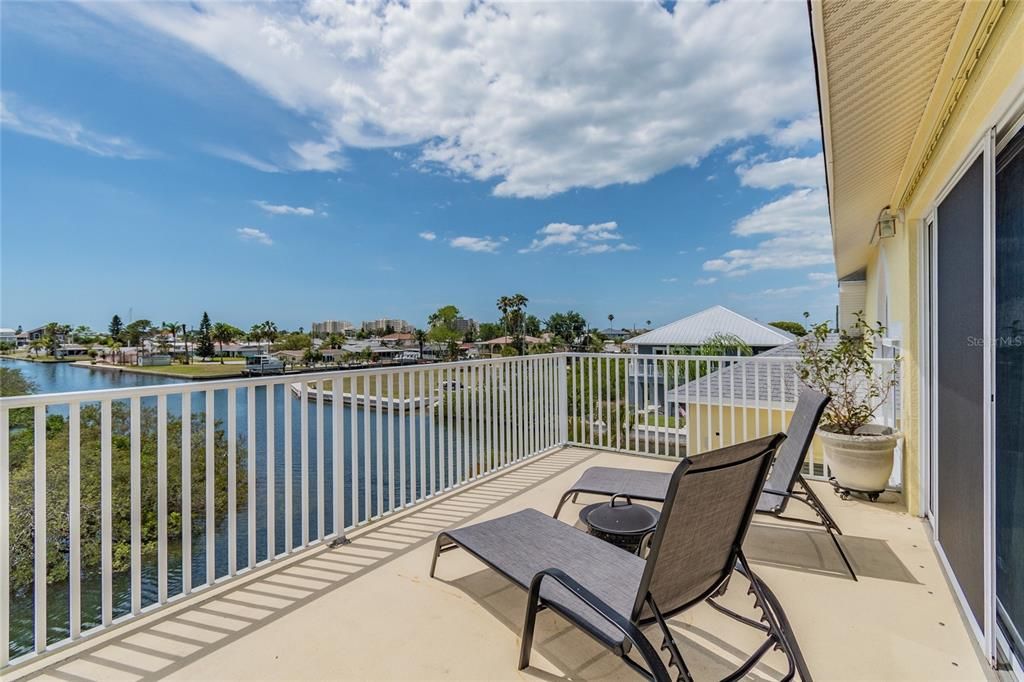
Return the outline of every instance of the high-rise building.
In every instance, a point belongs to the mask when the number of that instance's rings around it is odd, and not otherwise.
[[[375,320],[363,321],[361,326],[363,330],[373,333],[383,333],[389,329],[395,332],[411,332],[415,328],[405,320],[394,318],[382,318]]]
[[[326,320],[319,322],[313,322],[311,325],[311,332],[316,335],[344,334],[354,329],[353,323],[345,320]]]
[[[476,321],[470,318],[461,318],[461,317],[454,320],[453,325],[454,330],[462,334],[472,331],[475,332],[478,326]]]

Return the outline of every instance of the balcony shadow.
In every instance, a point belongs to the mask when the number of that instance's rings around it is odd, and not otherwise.
[[[47,678],[76,682],[99,679],[136,680],[159,679],[185,667],[371,572],[426,544],[443,528],[464,524],[590,458],[595,453],[578,450],[560,450],[531,460],[527,465],[485,478],[447,497],[423,503],[408,514],[386,518],[352,534],[350,544],[333,547],[319,545],[298,553],[295,557],[257,568],[250,577],[239,577],[236,583],[214,588],[207,596],[202,591],[152,614],[101,633],[94,641],[85,640],[65,650],[70,656],[19,675],[19,679]]]
[[[528,671],[529,676],[547,680],[615,680],[636,678],[636,673],[586,634],[552,612],[544,611],[539,615],[534,640],[534,660]],[[727,677],[761,642],[760,634],[725,617],[705,606],[699,606],[668,621],[691,671],[696,679],[721,679]],[[493,571],[484,569],[446,582],[461,590],[517,636],[521,633],[527,593]],[[787,665],[782,653],[773,652],[755,666],[745,679],[777,680],[783,677]],[[756,620],[761,614],[752,608],[753,602],[745,595],[747,583],[738,576],[721,602]],[[656,625],[645,627],[645,634],[656,647],[661,643],[661,635]],[[538,666],[538,654],[561,674],[555,674]],[[514,665],[518,651],[509,651],[509,665]]]
[[[754,520],[744,543],[744,550],[752,562],[781,568],[832,576],[848,580],[852,579],[831,539],[825,531],[813,528],[783,526]],[[919,584],[915,577],[885,541],[881,539],[848,535],[838,537],[858,576],[908,583]]]

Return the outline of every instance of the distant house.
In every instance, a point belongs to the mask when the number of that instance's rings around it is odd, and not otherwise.
[[[684,349],[697,348],[713,337],[722,334],[736,337],[749,346],[755,354],[792,342],[797,337],[785,331],[746,317],[721,305],[716,305],[702,311],[629,339],[624,342],[633,352],[643,354],[667,354],[672,349]]]
[[[406,332],[396,332],[391,334],[386,335],[379,338],[380,343],[387,346],[405,348],[418,348],[418,343],[415,338],[414,334]]]
[[[17,335],[16,330],[7,328],[0,328],[0,344],[9,344],[13,346],[17,344]]]
[[[621,342],[627,339],[631,336],[630,330],[613,328],[610,327],[599,331],[599,332],[606,340],[617,342]]]
[[[29,330],[26,332],[29,342],[33,341],[40,340],[46,336],[46,325],[45,325]],[[65,343],[67,340],[64,334],[59,332],[54,335],[58,343]]]
[[[510,346],[514,344],[514,339],[509,336],[504,336],[484,341],[476,342],[476,346],[482,350],[485,349],[491,353],[498,353],[506,346]],[[544,339],[531,336],[524,336],[525,345],[528,347],[544,343]]]
[[[56,357],[70,357],[85,356],[88,354],[89,348],[81,344],[69,343],[64,343],[59,346],[57,350]]]
[[[221,352],[221,344],[215,344],[217,354],[226,357],[252,357],[266,353],[266,345],[256,342],[242,342],[240,343],[227,343],[223,344],[223,352]],[[172,355],[184,354],[184,345],[181,341],[172,345],[171,351]],[[193,344],[189,344],[189,351],[193,351]]]
[[[725,335],[735,337],[751,348],[755,355],[795,341],[795,336],[782,330],[746,317],[719,304],[684,318],[624,341],[623,345],[635,354],[648,355],[689,354],[716,336]],[[662,372],[657,361],[641,361],[631,363],[629,371],[630,387],[628,393],[643,405],[660,405],[664,393]],[[724,355],[739,355],[739,348],[726,348]]]

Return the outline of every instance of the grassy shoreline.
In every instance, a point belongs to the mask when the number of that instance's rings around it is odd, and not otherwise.
[[[119,365],[95,364],[88,362],[74,362],[73,366],[82,368],[119,373],[124,372],[174,378],[195,380],[237,378],[243,376],[244,364],[238,363],[227,364],[213,363],[195,363],[187,365],[143,366],[123,366]]]
[[[7,359],[18,360],[47,364],[48,363],[72,363],[89,360],[89,356],[85,355],[80,355],[60,358],[56,358],[52,356],[31,356],[27,354],[9,353],[0,353],[0,357]]]

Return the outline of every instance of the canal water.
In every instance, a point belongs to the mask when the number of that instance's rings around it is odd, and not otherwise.
[[[344,458],[344,518],[346,526],[378,513],[378,488],[382,489],[385,508],[390,508],[389,497],[400,482],[399,440],[402,426],[398,412],[383,411],[378,424],[378,410],[344,405],[341,412],[344,420],[342,435]],[[285,410],[292,411],[292,547],[302,546],[302,456],[300,423],[303,408],[307,411],[308,426],[307,461],[308,537],[315,537],[318,529],[317,432],[318,411],[314,402],[304,405],[284,386],[278,386],[273,396],[274,440],[273,444],[275,555],[285,551]],[[93,390],[176,383],[181,380],[130,373],[117,373],[71,366],[65,363],[38,363],[0,359],[0,365],[16,368],[37,385],[37,393]],[[445,419],[435,419],[432,409],[424,413],[407,411],[405,418],[406,471],[419,471],[426,458],[436,487],[440,484],[439,476],[448,470]],[[256,563],[267,558],[267,396],[264,387],[255,388],[255,504]],[[11,592],[11,658],[32,651],[33,593],[30,585]],[[48,584],[48,642],[53,643],[69,636],[69,588],[66,582]],[[324,533],[333,533],[333,499],[332,460],[334,428],[330,403],[324,405]],[[192,512],[191,571],[193,586],[204,584],[207,572],[205,514],[202,510]],[[81,604],[83,631],[100,623],[101,595],[98,571],[83,572]],[[215,523],[215,576],[219,578],[229,573],[229,530],[226,512]],[[238,568],[248,566],[248,502],[243,494],[237,501],[236,552]],[[180,538],[169,538],[168,591],[170,597],[182,591],[182,555]],[[130,572],[114,573],[113,618],[131,612]],[[142,561],[142,607],[157,602],[157,558],[153,556]],[[248,422],[246,389],[237,390],[236,426],[240,444],[246,444]],[[214,392],[214,411],[219,431],[227,428],[228,399],[226,389]],[[204,382],[184,382],[183,387],[192,390],[192,414],[205,412]],[[182,405],[179,394],[167,398],[168,413],[180,417]],[[114,485],[113,504],[129,504],[129,491]],[[405,500],[421,496],[423,481],[413,490],[407,474]],[[243,450],[239,447],[239,478],[246,477]],[[143,472],[143,485],[155,485],[155,472]],[[143,407],[156,406],[156,397],[142,399]],[[179,500],[169,500],[170,511],[178,511]],[[393,441],[393,459],[388,461],[388,443]],[[359,436],[353,442],[353,423]],[[454,439],[469,435],[452,433]],[[394,471],[394,486],[388,473]],[[432,434],[435,448],[429,447]]]

